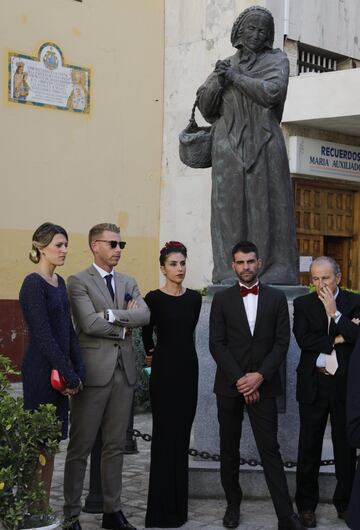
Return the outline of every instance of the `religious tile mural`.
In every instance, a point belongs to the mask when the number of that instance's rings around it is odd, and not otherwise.
[[[64,63],[62,50],[55,43],[47,42],[40,47],[37,58],[15,52],[9,52],[8,59],[8,100],[11,102],[87,114],[90,112],[90,89],[91,73],[90,69]]]

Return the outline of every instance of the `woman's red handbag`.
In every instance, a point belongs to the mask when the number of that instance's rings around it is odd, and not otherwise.
[[[62,377],[57,369],[52,369],[51,372],[51,386],[56,390],[61,392],[61,391],[65,390],[66,386],[66,383],[64,378]]]

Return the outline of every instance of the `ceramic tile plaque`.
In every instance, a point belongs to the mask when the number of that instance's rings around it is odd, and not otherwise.
[[[40,47],[37,58],[15,52],[9,52],[8,59],[8,101],[16,103],[44,107],[86,114],[90,113],[90,69],[64,63],[62,51],[56,44],[47,42]]]

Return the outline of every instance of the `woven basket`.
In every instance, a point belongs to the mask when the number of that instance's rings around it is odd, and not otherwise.
[[[186,165],[192,168],[206,168],[211,167],[212,163],[211,157],[212,139],[211,126],[201,126],[199,127],[195,119],[195,110],[198,104],[198,99],[196,99],[192,109],[191,117],[187,126],[179,135],[179,155],[182,162]]]

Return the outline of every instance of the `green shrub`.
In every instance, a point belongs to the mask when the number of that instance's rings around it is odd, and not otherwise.
[[[47,458],[55,454],[58,449],[58,440],[60,432],[60,424],[56,415],[54,406],[50,404],[42,405],[34,412],[23,409],[23,399],[10,396],[7,376],[15,373],[8,358],[0,355],[0,508],[0,519],[7,528],[13,530],[23,528],[29,515],[36,515],[43,514],[45,502],[45,493],[42,482],[38,479],[41,472],[40,465],[45,465]]]

